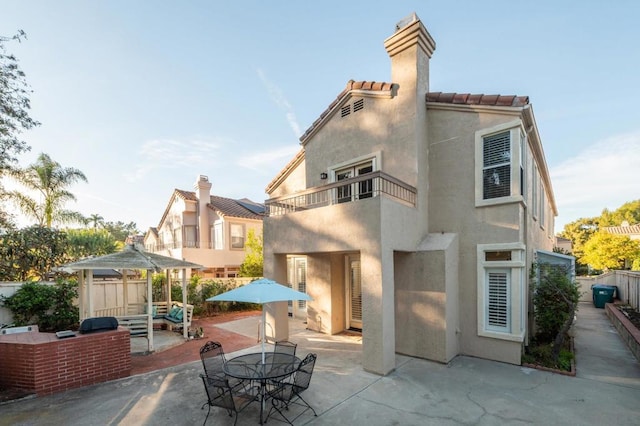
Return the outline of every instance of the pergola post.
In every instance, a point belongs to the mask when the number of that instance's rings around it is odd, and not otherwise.
[[[152,353],[154,349],[153,342],[153,323],[152,300],[152,279],[153,269],[147,269],[147,310],[146,310],[148,318],[147,320],[148,322],[147,326],[148,328],[148,351]]]
[[[187,294],[186,271],[187,270],[183,269],[182,280],[182,298],[183,320],[183,336],[186,340],[188,338],[187,321]]]
[[[88,310],[87,317],[94,317],[95,315],[94,311],[93,290],[93,269],[89,269],[86,278],[87,287],[86,289],[88,297]]]
[[[124,312],[122,315],[129,315],[129,311],[128,308],[129,304],[128,299],[128,288],[127,271],[126,269],[122,269],[123,294],[123,298]]]
[[[165,273],[166,281],[165,288],[166,292],[167,308],[169,309],[171,306],[171,300],[172,302],[171,293],[172,284],[171,281],[171,270],[166,268]]]
[[[86,301],[85,280],[85,275],[84,270],[80,270],[78,278],[78,292],[79,314],[79,318],[80,322],[87,318],[86,311]]]

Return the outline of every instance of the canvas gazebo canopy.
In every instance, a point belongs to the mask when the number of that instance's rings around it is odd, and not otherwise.
[[[126,245],[123,251],[102,256],[86,259],[66,264],[61,267],[75,271],[80,271],[79,282],[79,302],[80,320],[95,316],[92,287],[93,275],[93,270],[107,268],[121,270],[147,270],[147,282],[146,297],[148,321],[149,351],[153,351],[152,291],[152,273],[167,270],[179,269],[183,270],[182,277],[182,289],[183,317],[186,321],[187,290],[186,269],[203,269],[202,265],[169,257],[147,252],[133,245]],[[183,336],[187,339],[187,327],[183,323]]]

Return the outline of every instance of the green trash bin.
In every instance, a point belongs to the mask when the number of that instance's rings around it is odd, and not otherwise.
[[[593,303],[596,308],[604,308],[606,303],[614,303],[614,295],[617,287],[606,285],[601,284],[597,284],[592,286],[593,298]]]

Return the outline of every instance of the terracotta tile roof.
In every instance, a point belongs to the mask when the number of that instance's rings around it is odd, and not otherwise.
[[[228,198],[211,195],[210,198],[209,208],[216,210],[224,216],[260,220],[263,218],[263,213],[254,213],[260,211],[264,212],[264,205],[247,199],[236,200]],[[178,189],[174,189],[174,193],[167,206],[159,223],[161,226],[169,212],[173,197],[178,196],[187,201],[197,202],[198,200],[195,192],[182,190]]]
[[[529,104],[529,96],[501,95],[488,95],[480,94],[458,93],[431,92],[426,94],[426,101],[430,102],[458,104],[473,105],[502,106],[513,107],[522,107]]]
[[[240,200],[236,200],[219,196],[211,195],[209,207],[219,212],[224,216],[259,220],[263,219],[264,214],[258,214],[243,205],[249,203],[256,207],[260,206],[263,213],[264,211],[264,205],[252,202],[246,199]],[[259,209],[253,209],[257,211]]]
[[[626,235],[640,234],[640,224],[635,224],[637,225],[621,226],[603,227],[602,229],[611,234]]]
[[[190,201],[197,201],[197,198],[195,192],[191,191],[187,191],[176,189],[175,188],[175,193],[180,196],[184,199]]]
[[[310,133],[312,133],[329,113],[333,110],[350,91],[355,90],[378,92],[388,92],[392,90],[397,86],[392,83],[368,81],[359,81],[349,80],[345,88],[336,98],[320,115],[300,138],[300,141],[304,141]]]

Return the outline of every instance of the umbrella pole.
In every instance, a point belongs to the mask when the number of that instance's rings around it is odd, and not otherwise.
[[[265,306],[263,303],[262,310],[262,363],[264,366],[265,362],[265,348],[266,328],[266,315]]]

